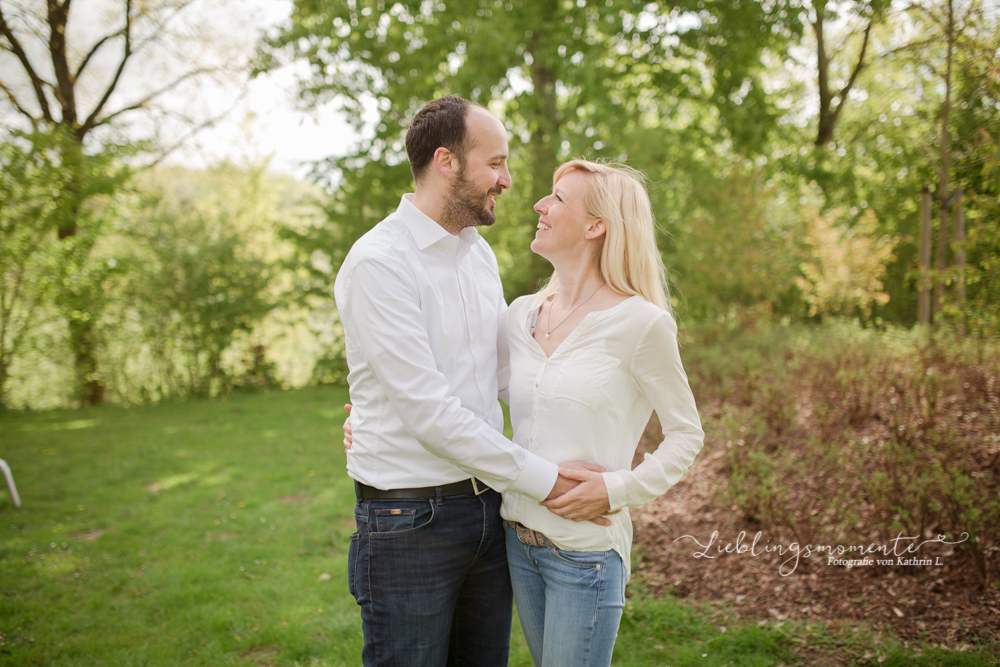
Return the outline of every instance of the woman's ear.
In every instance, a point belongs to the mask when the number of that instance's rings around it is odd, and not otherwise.
[[[601,238],[606,232],[606,226],[604,220],[599,218],[594,220],[589,224],[584,236],[587,240]]]

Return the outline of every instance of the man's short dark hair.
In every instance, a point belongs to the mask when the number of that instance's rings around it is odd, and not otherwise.
[[[410,125],[405,138],[405,145],[412,173],[416,181],[433,159],[435,151],[440,147],[446,148],[456,156],[460,163],[464,163],[465,154],[470,147],[466,141],[466,116],[471,102],[458,96],[448,96],[431,101],[418,111]]]

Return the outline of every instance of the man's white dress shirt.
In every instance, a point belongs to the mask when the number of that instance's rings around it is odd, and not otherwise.
[[[501,515],[545,534],[557,547],[572,551],[618,551],[628,571],[633,530],[627,508],[653,501],[680,480],[702,447],[704,434],[678,351],[676,323],[670,314],[635,295],[606,310],[589,313],[548,358],[529,331],[531,323],[541,304],[538,294],[515,299],[501,322],[501,348],[509,348],[509,362],[501,357],[499,373],[501,396],[510,406],[515,443],[555,463],[579,460],[597,463],[611,471],[603,474],[612,510],[627,509],[611,516],[610,528],[561,518],[515,490],[504,494]],[[664,432],[660,446],[632,471],[631,463],[640,438],[654,409]]]
[[[475,476],[499,491],[514,490],[535,502],[545,498],[557,481],[557,465],[512,443],[502,435],[503,417],[497,398],[497,336],[499,320],[506,308],[494,253],[473,227],[453,236],[415,206],[406,194],[396,211],[355,242],[337,276],[334,289],[337,306],[344,325],[352,409],[353,446],[348,453],[348,471],[354,479],[381,490],[442,485]]]

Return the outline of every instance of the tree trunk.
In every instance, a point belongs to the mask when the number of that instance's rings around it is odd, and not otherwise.
[[[63,311],[69,313],[69,324],[70,342],[73,355],[75,375],[77,382],[76,393],[83,406],[97,406],[106,400],[106,388],[99,374],[99,364],[97,359],[95,323],[98,317],[95,289],[88,289],[89,285],[78,283],[63,287],[62,301],[68,307]],[[69,134],[74,140],[69,149],[63,151],[62,164],[75,172],[63,190],[67,200],[73,203],[71,213],[58,230],[58,238],[64,242],[69,242],[81,231],[76,221],[80,220],[84,197],[80,192],[82,179],[78,170],[83,162],[84,148],[81,140],[74,134]],[[76,263],[69,270],[79,270],[86,265],[89,248],[85,243],[74,249],[84,256],[66,259],[70,263]]]
[[[540,30],[535,33],[531,48],[533,59],[531,66],[532,81],[534,89],[533,99],[533,125],[530,139],[532,159],[531,205],[551,193],[552,176],[558,165],[557,145],[561,123],[559,115],[556,87],[556,75],[543,61],[538,53],[540,45],[546,37],[544,31]],[[545,260],[534,253],[529,253],[531,265],[528,271],[528,285],[523,286],[529,291],[534,291],[551,273],[551,265]]]
[[[831,168],[827,161],[829,147],[835,140],[835,132],[839,116],[860,73],[866,66],[865,60],[871,32],[879,13],[874,13],[868,20],[863,33],[860,51],[856,62],[851,67],[849,77],[843,87],[836,91],[831,89],[830,76],[831,55],[826,42],[825,23],[825,12],[828,0],[813,0],[812,5],[816,19],[811,23],[816,39],[816,61],[819,102],[816,137],[814,141],[816,161],[814,175],[821,188],[827,190]]]
[[[5,410],[7,405],[4,398],[4,389],[9,376],[8,375],[8,369],[10,361],[1,354],[0,355],[0,413]]]
[[[939,202],[939,224],[936,254],[936,272],[934,288],[934,302],[933,315],[935,322],[940,320],[943,316],[944,288],[944,273],[947,265],[948,233],[951,204],[949,176],[950,164],[950,139],[948,127],[950,111],[951,73],[954,44],[954,9],[952,0],[948,0],[947,45],[945,79],[945,95],[942,106],[940,142],[940,187],[938,192]]]
[[[932,196],[928,186],[924,185],[921,192],[920,209],[920,233],[919,258],[918,263],[920,275],[919,279],[920,285],[918,307],[918,323],[922,325],[930,325],[931,296],[930,289],[931,235]]]
[[[817,57],[817,77],[819,97],[818,129],[815,144],[817,149],[824,151],[834,135],[834,118],[832,112],[832,95],[829,84],[829,67],[830,61],[826,52],[825,37],[825,0],[816,0],[813,4],[816,17],[813,27],[816,39]]]
[[[959,327],[960,335],[964,337],[967,329],[965,258],[965,224],[964,213],[961,203],[961,194],[954,208],[954,235],[956,246],[954,253],[957,271],[957,289],[958,305],[960,314]]]
[[[91,406],[98,405],[104,402],[106,398],[106,388],[98,372],[98,366],[95,353],[96,343],[92,321],[88,319],[71,318],[69,322],[70,341],[74,359],[77,382],[77,391],[79,399],[84,406]]]

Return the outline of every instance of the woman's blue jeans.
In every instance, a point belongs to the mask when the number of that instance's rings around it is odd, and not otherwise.
[[[614,550],[590,552],[562,551],[546,541],[547,546],[536,547],[523,544],[519,541],[513,528],[505,524],[507,557],[518,615],[533,660],[538,667],[590,667],[609,666],[623,610],[626,573],[621,558]]]

